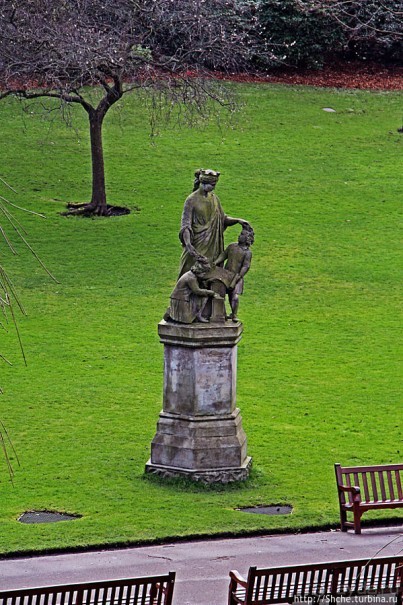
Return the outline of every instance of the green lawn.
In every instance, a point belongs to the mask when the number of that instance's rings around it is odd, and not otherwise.
[[[126,217],[93,220],[61,217],[65,202],[90,200],[89,142],[84,112],[77,111],[73,129],[67,129],[53,113],[53,122],[41,119],[37,104],[22,116],[18,102],[0,104],[1,175],[17,189],[17,194],[1,189],[12,202],[46,214],[47,220],[15,212],[26,228],[30,242],[61,283],[53,283],[18,242],[19,257],[11,257],[2,243],[1,262],[12,276],[29,316],[18,320],[29,364],[24,368],[13,330],[1,334],[0,352],[12,359],[13,367],[0,364],[0,417],[6,424],[21,460],[11,487],[4,462],[0,468],[0,553],[107,544],[126,544],[181,536],[338,526],[338,513],[332,464],[401,462],[403,457],[398,351],[400,262],[397,229],[403,190],[401,174],[403,135],[398,133],[402,114],[402,94],[327,90],[299,87],[238,85],[238,93],[246,103],[233,125],[162,129],[158,138],[150,139],[146,113],[133,96],[127,99],[122,112],[111,110],[104,127],[109,202],[140,209]],[[178,233],[182,203],[191,190],[194,168],[211,167],[223,173],[217,189],[226,213],[248,219],[255,229],[254,256],[239,310],[245,329],[238,353],[238,401],[255,467],[247,483],[216,489],[148,478],[143,475],[162,402],[162,350],[156,331],[175,281],[180,253]],[[73,522],[45,525],[22,525],[15,520],[22,512],[34,509],[58,510],[83,515]],[[238,512],[240,506],[289,502],[295,508],[292,516],[270,517]],[[402,513],[388,511],[365,518],[402,518]],[[238,227],[228,228],[227,241],[236,241]]]

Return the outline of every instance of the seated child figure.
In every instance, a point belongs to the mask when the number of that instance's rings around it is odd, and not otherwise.
[[[228,289],[228,296],[232,314],[228,317],[234,322],[238,321],[237,315],[239,304],[239,295],[243,293],[244,277],[251,265],[252,254],[250,247],[254,242],[254,233],[252,228],[247,229],[243,229],[238,239],[238,243],[232,243],[219,255],[214,264],[218,265],[227,259],[225,269],[235,273],[234,286]]]
[[[170,319],[176,322],[188,324],[198,322],[206,323],[209,321],[202,314],[209,297],[220,298],[216,293],[203,287],[203,279],[211,269],[210,264],[197,261],[190,270],[183,274],[179,279],[170,297],[170,306],[164,317],[165,320]]]

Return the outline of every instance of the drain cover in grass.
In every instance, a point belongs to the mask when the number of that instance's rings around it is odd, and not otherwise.
[[[237,509],[242,512],[258,514],[273,515],[280,515],[291,514],[293,509],[291,505],[271,505],[269,506],[263,506],[249,507]]]
[[[64,513],[44,511],[27,511],[18,518],[18,522],[30,524],[41,523],[51,523],[63,521],[68,521],[80,518],[80,515],[73,515]]]

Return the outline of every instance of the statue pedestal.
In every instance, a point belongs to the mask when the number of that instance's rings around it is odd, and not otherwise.
[[[158,327],[160,339],[164,346],[164,379],[163,408],[159,418],[156,434],[151,445],[151,457],[146,466],[146,472],[158,474],[165,477],[185,476],[191,479],[208,483],[223,483],[246,479],[249,475],[251,460],[246,451],[246,439],[239,410],[236,406],[236,375],[237,345],[242,335],[243,327],[240,322],[179,324],[161,321]]]

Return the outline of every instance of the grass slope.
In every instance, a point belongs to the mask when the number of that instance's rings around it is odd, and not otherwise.
[[[19,192],[7,194],[10,200],[47,215],[46,221],[30,216],[19,217],[28,230],[28,239],[61,283],[54,285],[19,243],[19,256],[11,258],[3,243],[1,260],[11,274],[30,317],[19,321],[29,365],[27,369],[18,356],[14,331],[2,334],[1,351],[13,359],[13,368],[1,364],[0,418],[6,422],[22,462],[12,488],[0,466],[0,549],[2,553],[104,544],[128,543],[187,535],[335,526],[339,522],[332,464],[401,462],[402,458],[397,336],[399,283],[398,205],[402,197],[401,165],[403,137],[396,131],[401,123],[402,94],[326,90],[263,85],[238,85],[238,92],[246,103],[234,126],[163,130],[152,145],[144,109],[133,96],[125,101],[124,112],[110,111],[104,130],[109,202],[141,208],[127,217],[91,220],[59,217],[67,201],[89,201],[90,175],[88,135],[84,114],[77,110],[72,131],[56,120],[51,123],[39,119],[36,105],[22,118],[18,104],[0,105],[1,173]],[[255,228],[254,258],[239,309],[245,328],[238,359],[238,401],[255,466],[250,480],[241,486],[211,488],[145,478],[143,472],[161,406],[162,348],[155,333],[175,280],[181,250],[177,235],[183,202],[191,189],[193,170],[201,166],[221,170],[222,177],[217,189],[226,213],[247,218]],[[19,514],[32,509],[60,510],[83,515],[73,522],[45,525],[25,525],[15,522]],[[240,506],[291,502],[295,513],[284,517],[251,516],[235,510]],[[237,239],[237,227],[227,231],[227,242]],[[401,513],[385,512],[377,516],[402,518]],[[323,112],[323,107],[333,107],[337,113]]]

